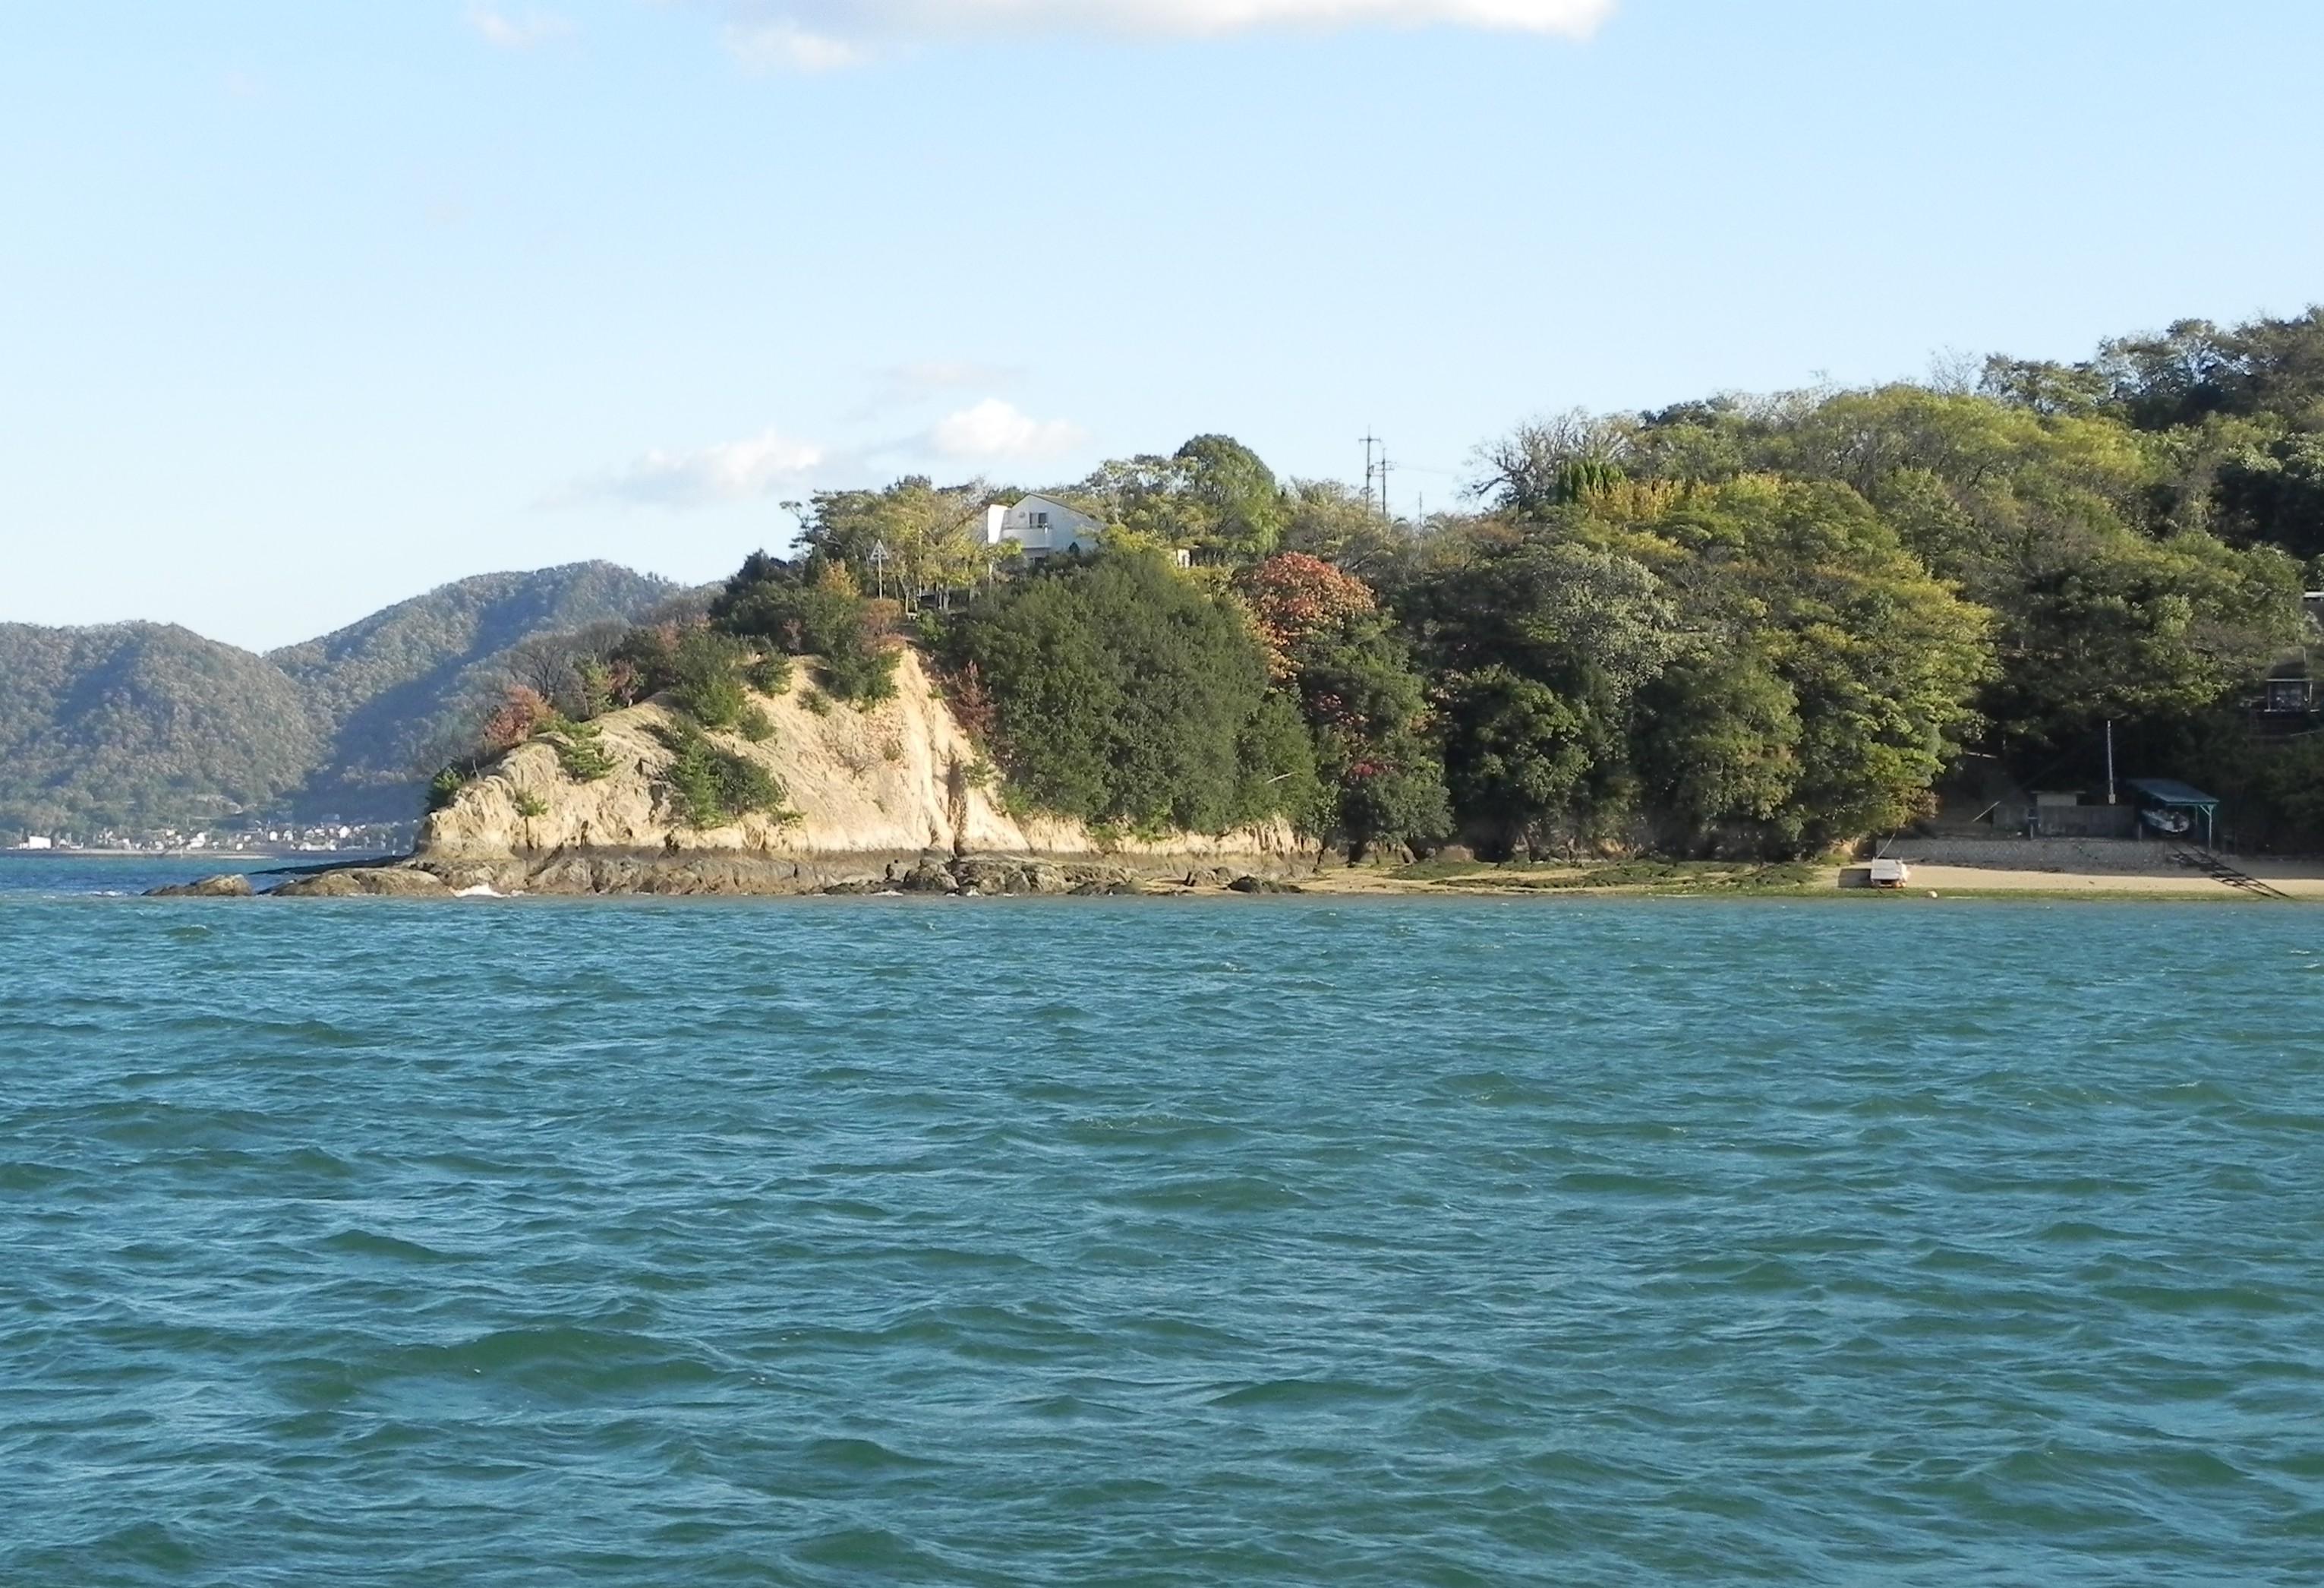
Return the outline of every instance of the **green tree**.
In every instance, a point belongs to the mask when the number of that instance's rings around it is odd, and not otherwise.
[[[1270,670],[1296,698],[1314,741],[1314,756],[1327,795],[1312,819],[1314,826],[1360,851],[1376,843],[1437,840],[1451,832],[1452,819],[1440,757],[1431,739],[1424,683],[1368,585],[1313,556],[1286,551],[1248,569],[1237,585],[1268,649]]]
[[[2199,423],[2211,414],[2274,413],[2297,429],[2324,429],[2324,308],[2311,308],[2304,315],[2282,319],[2263,318],[2227,330],[2200,319],[2178,321],[2158,335],[2123,337],[2106,343],[2091,367],[2110,389],[2111,403],[2133,423],[2144,429],[2161,429]]]
[[[1802,733],[1797,694],[1748,636],[1739,635],[1676,661],[1642,691],[1632,749],[1648,806],[1657,817],[1665,846],[1682,853],[1794,846],[1800,836],[1793,797],[1803,777],[1799,753]]]
[[[788,796],[780,780],[756,761],[715,743],[691,724],[681,722],[658,734],[671,755],[659,780],[687,826],[704,830],[729,826],[749,813],[766,814],[784,822],[797,818],[785,808]]]
[[[1989,614],[1932,577],[1861,495],[1841,485],[1749,477],[1697,494],[1651,528],[1655,537],[1688,556],[1668,577],[1689,605],[1694,633],[1738,672],[1733,702],[1747,736],[1756,717],[1773,738],[1758,760],[1764,776],[1795,758],[1796,780],[1783,807],[1762,816],[1771,842],[1805,850],[1895,827],[1931,808],[1930,786],[1978,722],[1975,693],[1990,669]],[[1763,683],[1748,687],[1752,669],[1782,685],[1799,726],[1793,739],[1780,696]]]
[[[867,706],[893,697],[899,651],[886,619],[896,609],[863,596],[844,562],[819,552],[798,562],[782,561],[753,552],[713,604],[711,623],[718,630],[777,653],[818,658],[825,689],[837,698]]]
[[[2000,673],[1985,703],[1997,726],[2018,740],[2053,748],[2092,734],[2101,721],[2199,710],[2263,671],[2267,661],[2300,636],[2300,572],[2291,559],[2270,546],[2236,550],[2205,534],[2190,532],[2159,542],[2127,535],[2052,540],[2030,562],[2000,621]]]
[[[1281,708],[1269,706],[1266,658],[1257,635],[1231,604],[1194,586],[1157,555],[1108,551],[1089,563],[1061,565],[986,593],[945,632],[946,662],[958,674],[971,667],[990,697],[995,754],[1026,797],[1040,808],[1092,820],[1214,832],[1271,814],[1300,815],[1313,798],[1313,771],[1301,734],[1283,734]]]
[[[1632,448],[1635,425],[1622,417],[1593,415],[1578,410],[1525,424],[1478,450],[1479,476],[1473,488],[1504,512],[1521,517],[1539,516],[1572,502],[1577,490],[1618,468]]]
[[[1272,472],[1256,453],[1231,437],[1208,433],[1187,440],[1174,456],[1183,478],[1182,496],[1194,505],[1203,527],[1201,541],[1240,561],[1263,557],[1277,548],[1286,518],[1284,493]]]
[[[1370,496],[1340,481],[1296,480],[1285,492],[1283,525],[1277,544],[1280,549],[1308,554],[1360,577],[1370,578],[1398,569],[1414,549],[1408,530],[1383,515]]]
[[[1131,545],[1165,549],[1189,549],[1204,561],[1242,563],[1265,555],[1276,548],[1286,517],[1284,494],[1272,473],[1255,453],[1228,436],[1207,435],[1193,438],[1168,457],[1148,455],[1106,462],[1077,487],[1056,493],[1061,498],[1094,512]]]
[[[2052,766],[2060,749],[2093,737],[2100,722],[2201,709],[2253,676],[2285,642],[2298,614],[2289,571],[2271,551],[2236,552],[2206,531],[2210,522],[2249,541],[2297,533],[2301,502],[2296,446],[2271,453],[2252,420],[2222,415],[2246,406],[2236,335],[2185,325],[2144,351],[2117,344],[2110,364],[2037,369],[1993,361],[1982,395],[1903,385],[1820,395],[1811,403],[1720,409],[1689,420],[1718,429],[1747,469],[1769,477],[1841,485],[1869,503],[1926,568],[1993,614],[1997,664],[1976,704],[1995,730],[1988,744]],[[2189,419],[2169,433],[2135,430],[2124,416],[2167,412]],[[1642,443],[1632,461],[1655,455]]]
[[[1470,827],[1492,835],[1493,848],[1501,854],[1551,842],[1549,825],[1575,808],[1607,749],[1602,728],[1551,687],[1497,663],[1455,675],[1444,685],[1444,708],[1449,725],[1444,759],[1452,798]]]
[[[1931,577],[1868,503],[1848,485],[1753,474],[1718,485],[1617,482],[1518,521],[1486,524],[1439,552],[1398,598],[1443,676],[1445,760],[1458,816],[1488,845],[1536,849],[1635,833],[1639,819],[1673,846],[1802,850],[1894,826],[1926,808],[1928,788],[1976,716],[1969,701],[1987,664],[1986,614]]]
[[[2240,449],[2218,467],[2214,489],[2225,531],[2238,543],[2270,543],[2303,560],[2324,554],[2324,436],[2297,435]]]
[[[1440,675],[1445,768],[1457,816],[1493,849],[1545,849],[1603,834],[1628,816],[1636,787],[1622,747],[1633,698],[1685,645],[1678,610],[1655,573],[1633,558],[1579,542],[1571,513],[1561,508],[1550,520],[1518,527],[1489,526],[1400,593],[1400,601]]]
[[[1550,685],[1571,701],[1592,703],[1613,715],[1682,648],[1678,612],[1655,572],[1631,556],[1579,542],[1563,520],[1503,538],[1480,539],[1467,559],[1434,570],[1405,593],[1405,608],[1447,672],[1502,664]]]
[[[967,587],[984,571],[986,558],[977,532],[991,492],[980,482],[939,489],[927,477],[913,475],[879,490],[825,491],[814,494],[801,539],[811,553],[845,564],[859,587],[898,598],[907,612],[915,610],[923,594],[934,593],[948,606],[952,592]]]

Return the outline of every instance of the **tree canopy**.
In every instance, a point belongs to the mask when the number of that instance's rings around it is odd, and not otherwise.
[[[1269,688],[1266,651],[1242,614],[1151,553],[1118,552],[1085,564],[1069,562],[987,591],[945,632],[946,660],[955,671],[975,677],[993,702],[991,732],[998,757],[1024,797],[1044,808],[1099,822],[1213,832],[1277,814],[1306,817],[1316,799],[1313,760],[1295,714]]]
[[[1674,852],[1802,854],[1925,816],[1946,770],[1971,752],[2031,780],[2088,774],[2108,726],[2145,770],[2226,788],[2258,822],[2324,838],[2309,770],[2321,753],[2255,734],[2247,703],[2270,672],[2305,671],[2315,627],[2301,610],[2306,559],[2324,573],[2324,310],[2225,328],[2200,320],[2107,343],[2080,364],[2002,358],[1924,383],[1703,398],[1637,413],[1568,412],[1525,423],[1480,448],[1469,509],[1402,522],[1344,484],[1281,478],[1246,444],[1219,433],[1113,461],[1044,492],[1099,519],[1101,549],[1035,562],[983,543],[978,515],[1019,493],[919,477],[814,496],[796,560],[753,556],[711,605],[708,639],[633,640],[609,662],[673,690],[715,728],[742,670],[812,654],[825,690],[864,704],[881,697],[899,643],[926,645],[1022,803],[1102,823],[1211,830],[1273,815],[1353,850],[1462,839],[1496,852],[1654,846]]]

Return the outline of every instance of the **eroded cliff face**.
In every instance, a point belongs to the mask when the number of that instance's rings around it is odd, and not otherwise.
[[[687,826],[660,780],[672,755],[653,730],[673,724],[671,711],[650,702],[598,718],[600,747],[616,762],[614,771],[595,781],[579,782],[564,773],[554,745],[538,740],[514,749],[423,823],[416,851],[424,859],[492,859],[576,849],[805,854],[1022,847],[1027,838],[979,781],[977,752],[933,688],[917,656],[908,651],[899,661],[896,697],[865,712],[832,701],[821,714],[810,709],[807,666],[790,693],[752,697],[775,727],[773,736],[755,745],[735,733],[711,735],[721,747],[758,762],[783,782],[796,821],[753,814],[729,826],[702,831]],[[519,808],[526,795],[546,810],[529,817]]]
[[[1284,823],[1221,836],[1177,835],[1152,841],[1102,838],[1077,821],[1010,816],[993,774],[911,651],[900,656],[894,698],[864,711],[835,702],[810,709],[812,666],[802,663],[788,694],[752,697],[774,726],[773,735],[756,744],[733,733],[711,735],[720,747],[758,762],[783,783],[793,819],[753,814],[717,829],[691,828],[662,780],[672,754],[653,731],[674,721],[669,708],[650,702],[597,718],[598,744],[615,765],[606,777],[585,783],[565,773],[554,745],[536,740],[510,752],[424,822],[411,863],[456,886],[491,886],[502,891],[726,892],[796,891],[887,876],[929,855],[1003,854],[1108,863],[1118,869],[1157,875],[1208,863],[1277,874],[1300,869],[1304,859],[1296,835]]]

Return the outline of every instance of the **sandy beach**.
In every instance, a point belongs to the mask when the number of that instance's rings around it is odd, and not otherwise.
[[[1942,863],[1913,863],[1908,891],[2126,894],[2234,900],[2282,896],[2295,900],[2324,900],[2324,861],[2231,859],[2226,863],[2256,883],[2256,887],[2187,868],[2135,872],[1989,867]],[[1833,886],[1838,886],[1838,868],[1833,869]]]
[[[1871,890],[1842,884],[1848,866],[1837,862],[1790,866],[1707,862],[1652,865],[1618,862],[1566,864],[1428,864],[1393,868],[1332,866],[1300,882],[1304,891],[1340,893],[1753,893],[1831,894],[1862,898],[1949,896],[2148,897],[2184,900],[2268,901],[2324,900],[2324,857],[2251,857],[2215,855],[2161,845],[2059,840],[2024,842],[1927,842],[1893,845],[1888,853],[1907,861],[1909,879],[1901,889]]]

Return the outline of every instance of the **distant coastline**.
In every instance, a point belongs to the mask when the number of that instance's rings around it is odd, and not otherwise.
[[[303,864],[357,864],[384,862],[401,858],[395,852],[373,850],[340,851],[283,849],[170,850],[111,847],[30,849],[12,846],[0,850],[0,858],[41,861],[90,859],[198,863],[212,861],[295,862]]]
[[[1859,863],[1678,862],[1617,859],[1577,862],[1351,863],[1333,858],[1246,871],[1219,856],[1052,857],[1028,854],[758,856],[696,854],[595,854],[525,873],[406,856],[324,864],[249,868],[238,873],[171,885],[168,893],[201,898],[275,892],[288,899],[377,897],[406,899],[632,897],[774,898],[819,896],[954,898],[1134,895],[1152,899],[1293,894],[1325,899],[1704,899],[1906,902],[1974,900],[2255,903],[2324,902],[2324,859],[2244,859],[2213,872],[2190,866],[2114,870],[2041,864],[2040,857],[1996,854],[1990,865],[1953,860],[1914,863],[1902,888],[1849,887],[1843,877]],[[296,874],[278,890],[244,890],[237,879],[271,871]]]

